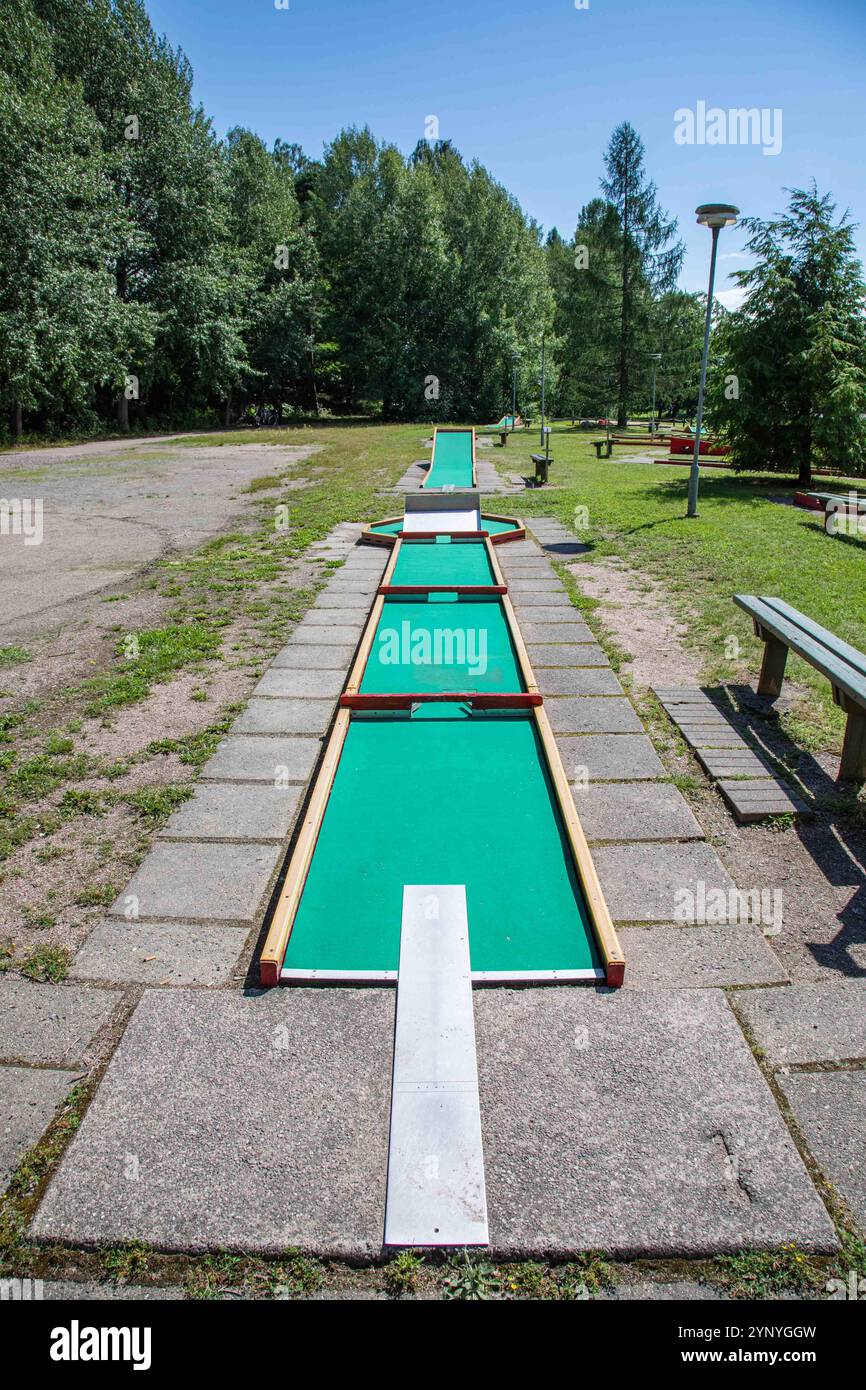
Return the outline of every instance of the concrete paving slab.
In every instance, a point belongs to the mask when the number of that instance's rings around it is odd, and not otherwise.
[[[353,608],[341,607],[314,607],[308,610],[303,620],[305,626],[320,627],[329,627],[333,625],[356,627],[365,620],[370,604],[365,598],[364,602]]]
[[[110,915],[125,918],[131,902],[138,909],[132,916],[143,919],[206,921],[227,921],[240,924],[251,924],[257,920],[282,853],[282,846],[272,843],[213,843],[158,841],[110,910]]]
[[[759,928],[751,925],[689,926],[624,927],[618,932],[627,962],[625,988],[646,990],[778,984],[789,979]]]
[[[272,669],[305,669],[320,670],[335,669],[345,673],[355,653],[357,643],[334,646],[315,644],[288,644],[277,654],[272,663]]]
[[[827,1178],[850,1211],[861,1232],[866,1234],[866,1167],[863,1156],[866,1151],[866,1071],[838,1071],[792,1074],[779,1077],[779,1083],[793,1111],[811,1152]]]
[[[755,1040],[772,1064],[822,1062],[866,1058],[866,980],[842,980],[821,984],[802,984],[745,995],[736,999],[736,1008]]]
[[[322,748],[320,739],[297,736],[267,737],[243,736],[230,736],[220,743],[201,774],[203,779],[276,782],[307,782]]]
[[[602,993],[555,987],[546,990],[476,991],[475,1008],[491,1241],[496,1254],[529,1257],[544,1251],[556,1257],[594,1248],[615,1256],[706,1256],[744,1248],[762,1249],[793,1241],[805,1251],[834,1251],[835,1231],[765,1083],[720,990]]]
[[[606,667],[598,667],[541,669],[536,674],[539,689],[545,698],[564,696],[624,696],[623,688],[613,671]]]
[[[242,784],[215,784],[199,783],[191,799],[175,811],[158,837],[164,839],[205,839],[266,841],[271,840],[282,842],[288,834],[295,817],[303,789],[300,785]]]
[[[579,697],[557,696],[544,701],[553,732],[568,734],[584,734],[593,733],[616,734],[641,733],[643,728],[641,722],[630,703],[625,697],[607,696],[587,696]]]
[[[590,782],[586,787],[575,792],[575,802],[584,831],[589,841],[642,841],[704,838],[702,829],[679,790],[671,784],[646,782],[600,785]]]
[[[322,627],[310,624],[304,620],[295,629],[290,639],[292,643],[309,644],[320,644],[330,646],[343,646],[357,644],[363,629],[363,624],[360,620],[354,625],[338,624],[328,627]]]
[[[222,992],[154,991],[146,994],[134,1015],[83,1122],[48,1189],[33,1223],[33,1235],[89,1246],[137,1238],[161,1249],[226,1249],[277,1254],[292,1246],[344,1257],[366,1257],[382,1248],[394,1016],[393,990],[290,989],[245,998]],[[137,1159],[137,1180],[127,1177],[130,1154]]]
[[[527,604],[512,595],[513,604],[521,623],[543,623],[550,622],[555,623],[568,622],[575,619],[583,625],[584,621],[566,596],[563,604],[541,605],[533,603]],[[554,595],[546,595],[544,599],[552,599]]]
[[[94,989],[84,986],[35,984],[19,977],[3,976],[0,980],[0,1059],[59,1067],[80,1065],[98,1031],[109,1020],[122,996],[119,991]]]
[[[232,730],[233,734],[324,734],[331,722],[335,702],[331,700],[318,700],[305,697],[281,699],[270,697],[250,700],[245,709],[234,723]]]
[[[719,780],[740,777],[756,778],[773,776],[769,766],[750,751],[734,749],[696,749],[695,753],[698,760],[710,777]]]
[[[606,782],[663,779],[668,775],[650,741],[645,735],[611,735],[561,736],[557,741],[569,780],[579,782],[585,780]]]
[[[335,701],[345,685],[345,671],[333,669],[290,669],[271,667],[264,675],[253,691],[253,697],[329,699]]]
[[[330,587],[323,590],[317,597],[313,606],[308,612],[307,616],[311,616],[315,612],[341,610],[352,613],[354,619],[359,613],[365,615],[369,610],[371,603],[371,598],[366,592],[354,594],[332,590]]]
[[[693,897],[696,911],[700,912],[701,892],[708,896],[713,889],[721,889],[727,894],[734,884],[712,847],[702,842],[676,843],[642,843],[599,846],[592,853],[610,911],[615,921],[668,923],[681,920],[679,905],[685,901],[679,895],[689,893]]]
[[[16,1165],[26,1151],[41,1137],[75,1080],[74,1074],[69,1071],[27,1067],[0,1066],[0,1193],[5,1190]]]
[[[228,981],[247,942],[249,931],[247,927],[209,926],[204,924],[128,922],[118,918],[109,918],[96,925],[77,953],[70,973],[72,978],[105,981],[125,984],[138,983],[154,986],[218,986]]]
[[[619,1285],[602,1297],[608,1301],[728,1301],[728,1296],[721,1290],[709,1284],[683,1280],[666,1282],[646,1281]]]
[[[528,643],[568,643],[578,641],[595,642],[592,631],[577,615],[551,623],[539,623],[520,620],[520,625],[524,640]]]
[[[543,667],[557,668],[580,667],[609,667],[609,661],[602,649],[593,639],[585,642],[545,643],[527,642],[527,651],[533,668],[537,669]]]
[[[561,581],[555,578],[546,579],[541,577],[515,575],[509,582],[509,588],[517,595],[529,596],[536,595],[563,595],[570,604],[571,601]]]
[[[121,1301],[148,1302],[185,1300],[190,1296],[182,1286],[149,1286],[62,1280],[41,1281],[41,1296],[44,1301],[84,1302],[89,1301]]]

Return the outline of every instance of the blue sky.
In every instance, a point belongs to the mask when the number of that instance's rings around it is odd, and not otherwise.
[[[187,52],[196,73],[196,93],[221,135],[235,123],[255,129],[270,145],[276,137],[300,143],[314,157],[343,126],[364,124],[408,153],[425,133],[426,118],[436,116],[441,137],[451,139],[466,158],[478,158],[543,226],[572,234],[580,206],[597,193],[603,152],[615,124],[630,119],[645,141],[647,166],[665,209],[676,215],[688,250],[681,283],[688,289],[705,288],[710,235],[693,223],[695,205],[723,199],[758,217],[770,215],[784,205],[783,187],[801,186],[813,177],[859,220],[866,221],[863,163],[866,0],[588,0],[588,8],[576,9],[575,0],[288,0],[289,9],[277,9],[274,0],[147,0],[154,26]],[[674,112],[709,107],[781,110],[781,152],[767,156],[758,144],[676,144]],[[724,233],[717,288],[726,302],[733,302],[726,275],[743,264],[741,231]],[[866,230],[856,237],[866,259]]]

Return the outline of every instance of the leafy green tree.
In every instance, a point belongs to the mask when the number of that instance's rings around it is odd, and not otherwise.
[[[117,300],[149,309],[157,326],[152,347],[130,366],[151,414],[168,418],[225,398],[246,365],[240,318],[244,290],[234,277],[228,229],[228,188],[223,158],[207,117],[192,103],[192,71],[184,55],[154,33],[143,0],[35,0],[52,36],[56,69],[81,84],[86,99],[100,123],[107,170],[114,190],[130,218],[130,234],[114,263]],[[128,424],[128,401],[123,393],[117,401],[120,426]]]
[[[114,294],[110,267],[130,235],[129,218],[107,179],[98,123],[82,98],[79,87],[55,73],[50,36],[29,0],[7,0],[0,36],[0,294],[0,399],[5,412],[11,412],[14,432],[20,435],[24,413],[38,412],[43,427],[90,423],[94,396],[102,388],[122,388],[129,359],[151,342],[153,324],[148,315],[119,302]]]
[[[677,223],[659,208],[655,184],[648,178],[644,164],[644,144],[628,121],[615,128],[605,156],[606,177],[600,182],[604,196],[616,211],[619,227],[619,331],[617,373],[617,412],[619,428],[626,424],[633,397],[633,367],[635,356],[645,344],[651,298],[674,289],[684,255],[684,244],[676,239]]]
[[[302,224],[292,165],[278,149],[271,155],[258,135],[236,128],[228,133],[225,150],[230,194],[229,232],[236,260],[237,276],[246,291],[241,311],[249,365],[236,385],[281,410],[285,403],[316,407],[314,348],[320,312],[317,252],[310,231]]]
[[[801,484],[810,485],[813,466],[835,467],[859,475],[866,473],[866,329],[863,322],[866,293],[861,265],[854,252],[853,229],[847,213],[836,220],[836,207],[829,194],[819,194],[814,181],[807,190],[791,190],[787,212],[771,220],[743,219],[750,236],[747,246],[756,263],[734,276],[747,295],[741,308],[725,316],[714,336],[709,401],[711,420],[730,438],[733,466],[742,469],[796,470]]]

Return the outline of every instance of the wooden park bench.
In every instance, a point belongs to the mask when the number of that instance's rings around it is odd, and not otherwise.
[[[604,457],[610,458],[612,454],[612,442],[606,439],[593,441],[598,460]],[[606,454],[602,454],[602,449],[606,449]]]
[[[553,460],[544,454],[531,454],[531,460],[534,465],[535,470],[534,485],[539,486],[546,484],[549,479],[549,467]]]
[[[848,715],[838,780],[866,780],[866,656],[780,599],[769,597],[734,595],[734,602],[752,617],[755,634],[766,644],[757,688],[758,694],[774,700],[780,694],[789,650],[793,651],[830,680],[835,703]]]

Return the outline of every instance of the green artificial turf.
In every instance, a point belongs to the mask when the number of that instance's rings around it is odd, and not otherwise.
[[[331,971],[396,971],[398,967],[404,885],[462,884],[466,886],[472,969],[476,971],[580,969],[599,968],[599,958],[533,719],[528,715],[469,715],[457,705],[426,705],[413,717],[377,717],[352,719],[285,959],[286,968]]]

